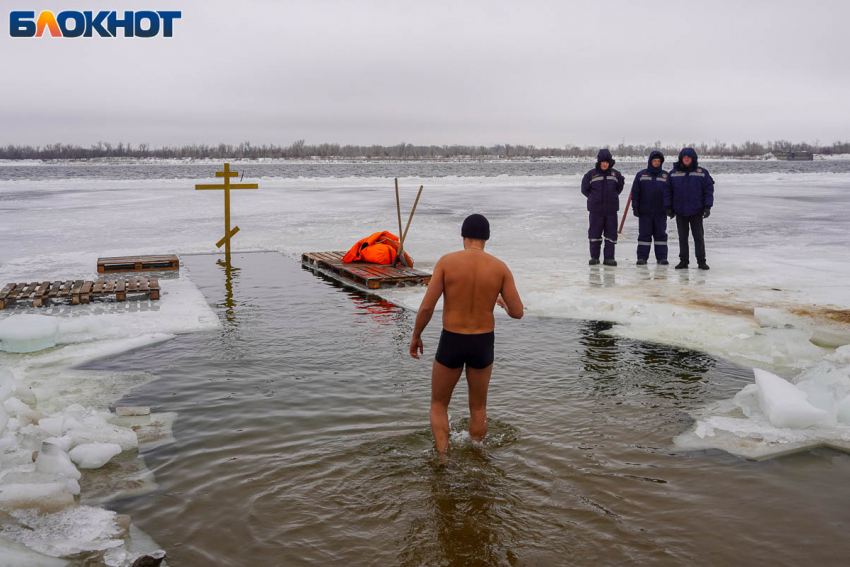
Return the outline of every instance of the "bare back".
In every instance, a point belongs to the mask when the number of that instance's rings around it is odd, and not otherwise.
[[[481,250],[470,249],[448,254],[440,260],[443,282],[443,328],[448,331],[464,334],[478,334],[493,331],[495,324],[493,312],[497,299],[502,291],[507,278],[513,288],[513,280],[507,267],[502,261]]]

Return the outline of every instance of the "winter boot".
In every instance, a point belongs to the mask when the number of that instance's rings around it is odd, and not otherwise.
[[[648,264],[647,263],[647,259],[642,259],[642,258],[637,260],[636,265],[640,266]]]
[[[659,265],[669,265],[669,264],[668,260],[664,259],[661,259],[657,261],[658,266]]]
[[[604,259],[603,264],[606,266],[617,266],[617,261],[613,258],[608,258]]]
[[[698,261],[698,268],[704,270],[709,270],[710,268],[706,262],[705,260],[702,260]]]
[[[591,258],[589,262],[589,265],[598,265],[600,262],[598,258]]]
[[[675,269],[688,269],[688,262],[681,260],[675,267]]]

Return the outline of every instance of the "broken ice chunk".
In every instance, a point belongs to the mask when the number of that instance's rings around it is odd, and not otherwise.
[[[0,349],[10,352],[19,353],[34,352],[55,346],[59,328],[58,320],[53,317],[41,315],[14,315],[0,321]]]
[[[51,512],[66,508],[75,504],[73,496],[64,482],[43,484],[10,484],[0,485],[0,509],[34,509],[40,512]]]
[[[15,389],[15,379],[11,372],[5,368],[0,368],[0,403],[6,400],[11,396]]]
[[[121,446],[114,443],[84,443],[77,446],[68,453],[70,457],[81,469],[96,469],[101,467],[107,463],[113,457],[121,452]]]
[[[771,373],[755,367],[754,371],[758,394],[760,409],[774,427],[787,428],[803,428],[829,422],[829,413],[817,408],[807,401],[806,393],[796,387],[789,382]]]
[[[36,461],[36,471],[42,473],[60,476],[77,480],[81,477],[81,473],[77,469],[71,461],[68,455],[57,446],[49,443],[44,443]]]
[[[6,410],[10,415],[14,416],[21,412],[26,411],[31,409],[29,406],[17,398],[13,396],[5,400],[3,404]]]

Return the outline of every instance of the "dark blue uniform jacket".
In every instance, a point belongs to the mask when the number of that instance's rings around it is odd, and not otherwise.
[[[637,211],[643,216],[663,215],[665,211],[664,196],[669,175],[660,166],[656,168],[652,166],[652,160],[659,157],[663,166],[664,158],[663,153],[659,151],[652,151],[649,157],[648,168],[641,170],[635,177],[631,191],[633,210]]]
[[[671,207],[676,215],[687,216],[702,214],[704,209],[713,207],[714,182],[709,173],[706,169],[698,165],[696,152],[691,148],[684,148],[679,155],[679,159],[669,174],[664,196],[665,207]],[[682,163],[683,156],[690,156],[693,160],[690,166],[686,168]]]
[[[582,194],[587,197],[588,212],[607,215],[616,213],[619,209],[619,194],[623,191],[625,180],[618,170],[613,169],[615,161],[608,150],[599,150],[596,167],[584,175],[581,186]],[[608,169],[603,171],[600,165],[601,161],[608,161],[610,164]]]

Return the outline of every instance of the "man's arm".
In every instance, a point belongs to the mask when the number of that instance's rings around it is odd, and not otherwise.
[[[505,272],[500,296],[497,300],[497,304],[503,308],[509,316],[515,319],[521,319],[524,314],[524,307],[515,284],[513,276],[510,270],[505,266]]]
[[[424,353],[424,346],[421,339],[421,335],[434,314],[435,307],[444,290],[444,274],[442,258],[435,266],[428,288],[417,313],[413,335],[409,347],[409,354],[414,358],[419,359],[419,354]]]
[[[590,191],[590,171],[582,177],[581,188],[581,192],[585,197],[589,197]]]
[[[713,207],[714,195],[714,180],[710,175],[707,170],[704,170],[706,175],[705,177],[704,198],[704,207],[709,208]]]
[[[624,189],[625,179],[624,177],[619,171],[615,170],[615,175],[617,182],[617,194],[620,195]]]

